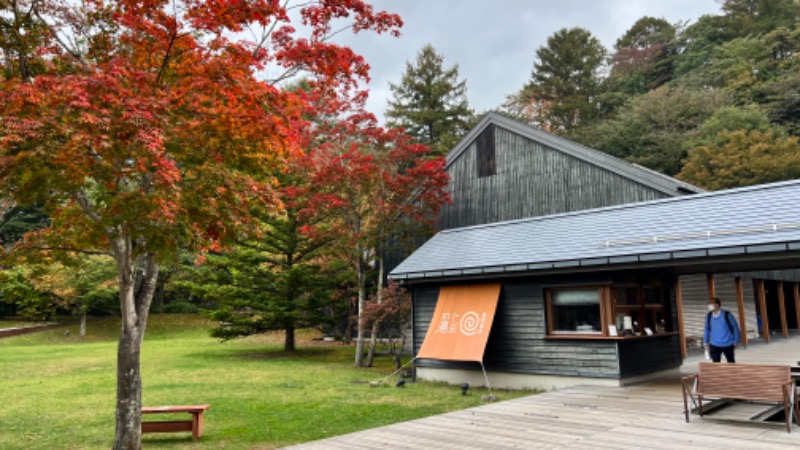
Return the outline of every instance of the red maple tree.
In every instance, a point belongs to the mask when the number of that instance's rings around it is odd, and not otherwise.
[[[368,273],[373,265],[378,268],[376,287],[379,304],[384,274],[384,256],[387,251],[401,249],[404,242],[422,236],[436,224],[440,207],[451,200],[446,190],[449,178],[444,170],[444,157],[433,157],[429,147],[412,141],[411,137],[396,129],[385,129],[377,126],[372,117],[352,116],[350,120],[335,122],[319,133],[325,136],[324,143],[310,155],[310,169],[315,190],[309,201],[308,214],[325,214],[328,219],[318,226],[307,228],[308,233],[326,233],[335,237],[333,252],[341,259],[348,262],[357,275],[357,335],[355,358],[355,367],[370,366],[378,323],[373,326],[370,353],[366,365],[363,360],[366,322],[363,313],[368,295]]]
[[[160,266],[183,248],[218,249],[230,238],[250,228],[249,208],[279,208],[273,175],[298,151],[308,99],[296,92],[280,90],[277,83],[299,73],[307,74],[311,91],[334,106],[360,100],[357,83],[367,77],[368,64],[350,49],[331,42],[335,24],[347,22],[352,31],[396,32],[402,24],[398,16],[375,10],[363,0],[319,0],[291,6],[276,0],[122,0],[118,1],[90,0],[67,2],[34,0],[14,2],[13,14],[26,20],[12,21],[19,43],[1,57],[20,61],[17,73],[0,81],[0,194],[18,204],[42,204],[52,221],[49,227],[25,239],[23,246],[53,250],[106,250],[115,258],[118,272],[123,326],[119,342],[115,449],[141,448],[140,416],[141,400],[140,349]],[[292,22],[302,22],[299,32]],[[266,73],[279,74],[266,80]]]

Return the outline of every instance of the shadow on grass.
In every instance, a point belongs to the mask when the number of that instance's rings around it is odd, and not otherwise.
[[[142,442],[143,446],[158,448],[186,445],[190,445],[195,442],[202,443],[205,437],[201,437],[198,441],[192,441],[191,432],[176,432],[174,433],[167,433],[156,436],[146,434],[142,436]]]
[[[241,360],[323,360],[332,362],[340,359],[337,355],[341,353],[341,349],[329,348],[301,348],[292,352],[287,352],[281,349],[273,349],[253,350],[252,348],[244,349],[236,349],[227,347],[218,351],[209,351],[197,352],[186,355],[188,356],[200,359],[214,359],[225,358]]]

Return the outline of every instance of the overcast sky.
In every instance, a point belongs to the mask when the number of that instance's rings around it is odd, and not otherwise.
[[[687,21],[691,23],[704,14],[722,14],[717,0],[371,0],[376,8],[398,13],[404,22],[400,38],[369,33],[343,38],[343,42],[365,57],[372,68],[368,109],[382,119],[390,94],[389,82],[399,83],[407,61],[414,61],[419,50],[429,42],[445,59],[445,68],[458,63],[460,78],[467,81],[467,94],[470,106],[478,112],[496,108],[505,100],[506,96],[517,91],[529,80],[536,50],[545,44],[548,37],[561,28],[580,27],[587,29],[608,48],[643,15],[663,18],[672,23]]]

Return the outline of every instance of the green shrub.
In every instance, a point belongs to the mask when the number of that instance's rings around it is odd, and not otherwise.
[[[163,306],[162,313],[173,314],[179,314],[198,313],[198,307],[192,303],[184,301],[174,301]]]

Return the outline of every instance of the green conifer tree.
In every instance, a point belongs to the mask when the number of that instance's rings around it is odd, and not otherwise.
[[[445,155],[468,130],[473,116],[473,111],[469,108],[466,96],[466,80],[459,80],[458,64],[448,68],[444,68],[444,59],[431,45],[427,45],[419,51],[415,63],[407,62],[405,71],[399,84],[389,84],[394,98],[389,102],[386,114],[390,126],[402,127],[418,141],[430,146],[436,155]]]

